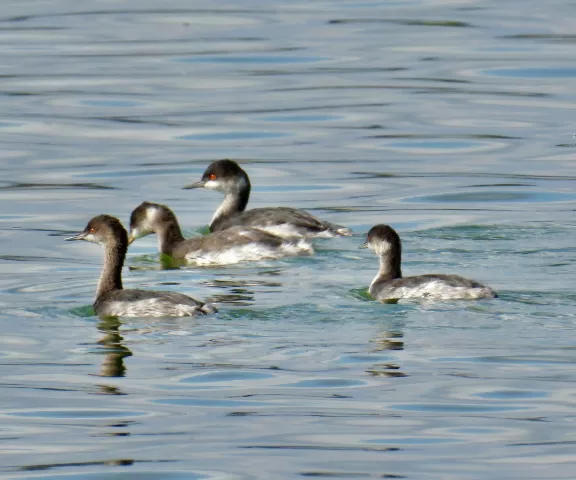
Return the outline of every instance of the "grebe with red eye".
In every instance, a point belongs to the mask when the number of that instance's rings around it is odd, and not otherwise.
[[[200,181],[183,187],[184,189],[203,188],[219,191],[225,194],[224,200],[215,213],[208,228],[213,232],[221,231],[233,226],[240,226],[257,228],[284,238],[295,237],[331,237],[340,235],[349,236],[353,234],[349,228],[318,219],[304,210],[286,207],[270,207],[245,210],[250,196],[251,186],[248,175],[234,160],[219,160],[211,164],[205,171]]]

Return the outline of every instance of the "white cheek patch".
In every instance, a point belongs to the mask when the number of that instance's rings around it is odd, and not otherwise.
[[[204,188],[214,190],[218,190],[220,187],[220,182],[216,180],[209,180],[204,184]]]
[[[148,207],[145,212],[145,216],[135,227],[131,228],[131,236],[135,239],[141,238],[150,234],[154,232],[153,224],[155,224],[158,213],[158,209],[154,207]]]
[[[84,240],[89,242],[98,244],[99,245],[104,247],[106,246],[106,242],[101,238],[91,233],[88,233],[84,238]]]
[[[157,217],[158,213],[158,209],[154,207],[150,207],[146,209],[146,213],[147,227],[148,227],[154,223]]]
[[[388,254],[391,249],[391,244],[387,242],[382,242],[376,245],[370,244],[368,245],[377,255],[382,256]]]
[[[84,237],[84,240],[89,242],[99,244],[104,244],[98,240],[91,232]]]

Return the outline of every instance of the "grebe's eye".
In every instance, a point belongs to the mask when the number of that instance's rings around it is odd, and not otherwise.
[[[89,232],[90,234],[94,234],[95,232],[95,228],[90,228]]]
[[[217,176],[217,175],[213,173],[209,175],[209,180],[216,180]]]

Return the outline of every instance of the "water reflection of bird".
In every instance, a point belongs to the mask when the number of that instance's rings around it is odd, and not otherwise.
[[[282,287],[282,283],[275,281],[250,279],[235,277],[231,278],[223,279],[216,278],[206,284],[215,288],[226,291],[225,293],[217,294],[211,296],[211,300],[219,304],[233,304],[236,306],[249,306],[255,303],[256,287],[272,288],[275,289]],[[258,271],[259,275],[276,276],[279,272],[275,270]]]
[[[105,335],[97,342],[103,347],[105,355],[99,375],[107,377],[124,377],[126,372],[126,367],[124,363],[124,358],[132,356],[131,350],[122,343],[123,339],[119,331],[121,324],[117,317],[104,317],[98,325],[98,330]],[[109,388],[115,389],[114,386]]]
[[[405,344],[403,340],[404,335],[401,331],[393,330],[381,332],[372,342],[373,344],[372,352],[395,351],[403,351],[405,347]],[[408,375],[402,371],[400,364],[389,362],[383,363],[376,363],[370,368],[365,371],[372,376],[385,377],[404,377]]]

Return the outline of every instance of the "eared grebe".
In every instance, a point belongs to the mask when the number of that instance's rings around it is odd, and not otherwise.
[[[250,196],[251,184],[247,174],[234,160],[219,160],[211,164],[204,173],[201,181],[183,187],[184,189],[201,188],[220,191],[226,196],[214,215],[209,226],[212,233],[238,225],[257,228],[285,238],[294,237],[330,237],[340,235],[352,236],[352,231],[348,228],[325,221],[319,219],[305,211],[287,207],[277,207],[259,208],[245,211]]]
[[[214,307],[177,292],[169,292],[138,290],[132,289],[124,290],[122,284],[121,273],[128,245],[127,232],[117,218],[107,215],[100,215],[91,219],[82,232],[65,240],[83,240],[102,245],[105,249],[104,263],[97,289],[96,298],[93,307],[98,316],[162,317],[169,316],[190,316],[217,312]]]
[[[244,261],[253,261],[278,258],[297,255],[309,255],[314,253],[311,244],[305,239],[300,238],[284,239],[258,229],[242,226],[236,226],[204,236],[200,236],[188,239],[184,239],[176,216],[167,206],[148,202],[144,202],[131,213],[129,244],[138,238],[154,233],[158,235],[158,246],[161,253],[168,255],[174,259],[202,265],[211,264],[229,264]]]
[[[372,227],[368,233],[366,242],[361,247],[372,249],[380,259],[380,269],[378,274],[371,283],[369,290],[370,295],[379,300],[395,300],[405,298],[422,298],[443,300],[493,298],[498,296],[491,288],[474,281],[456,275],[430,274],[408,277],[402,277],[401,268],[401,241],[396,231],[389,226],[380,224]]]

